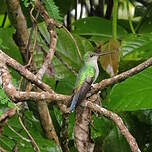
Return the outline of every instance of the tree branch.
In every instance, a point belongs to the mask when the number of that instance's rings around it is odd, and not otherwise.
[[[5,92],[8,96],[10,98],[14,101],[18,102],[21,101],[30,100],[30,99],[35,101],[40,100],[46,100],[49,102],[47,103],[54,101],[63,101],[67,99],[67,96],[63,95],[57,94],[41,91],[43,92],[29,92],[17,91],[15,87],[12,85],[11,81],[11,77],[9,73],[7,68],[4,63],[0,62],[0,73],[2,80],[2,85]]]
[[[87,101],[86,104],[87,107],[93,111],[103,115],[104,116],[111,119],[116,125],[120,130],[120,131],[124,136],[129,144],[132,151],[133,152],[141,152],[134,137],[132,136],[127,128],[124,124],[122,120],[117,114],[110,111],[104,108],[103,108],[96,104],[91,102],[92,101]]]
[[[42,80],[36,79],[38,78],[23,66],[20,64],[15,60],[11,58],[0,50],[0,62],[2,63],[1,68],[3,73],[6,73],[9,74],[7,68],[4,68],[5,67],[5,63],[16,70],[17,71],[24,77],[28,80],[35,84],[37,86],[41,89],[51,94],[56,95],[54,94],[58,95],[56,97],[60,100],[66,100],[70,99],[70,97],[65,95],[57,94],[46,84],[41,81]],[[6,74],[3,76],[7,77],[7,75]],[[46,98],[42,99],[45,100],[45,99]],[[8,88],[9,90],[9,87]],[[15,89],[14,90],[15,92]],[[32,95],[31,96],[32,98]]]
[[[27,134],[31,142],[33,147],[35,148],[33,149],[37,152],[40,152],[40,150],[37,144],[27,129],[23,123],[21,118],[22,117],[18,116],[19,121],[22,127]]]
[[[102,80],[102,81],[94,85],[92,89],[91,90],[91,94],[95,94],[96,93],[100,90],[102,90],[106,87],[119,82],[120,81],[124,80],[131,76],[136,74],[137,73],[138,73],[147,68],[151,66],[152,64],[152,58],[149,58],[149,59],[133,68],[129,70],[115,76],[111,78]]]
[[[15,27],[16,31],[16,32],[13,37],[21,52],[21,53],[24,63],[27,63],[28,61],[28,59],[26,57],[26,47],[28,42],[29,36],[27,28],[27,25],[26,20],[23,14],[20,4],[19,0],[8,0],[6,1],[7,3],[9,15],[10,20],[12,25]]]

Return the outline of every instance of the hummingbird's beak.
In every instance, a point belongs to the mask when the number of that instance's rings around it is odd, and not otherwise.
[[[108,52],[96,53],[97,56],[102,56],[110,54],[115,53],[115,51],[110,51]]]

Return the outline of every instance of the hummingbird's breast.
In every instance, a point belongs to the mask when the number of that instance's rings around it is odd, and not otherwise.
[[[93,59],[95,60],[91,60],[89,64],[94,68],[95,72],[93,83],[95,82],[99,74],[99,70],[98,66],[97,59]]]

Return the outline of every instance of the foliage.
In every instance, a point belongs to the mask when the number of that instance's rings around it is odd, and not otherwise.
[[[0,87],[0,108],[1,106],[0,111],[0,116],[6,111],[10,108],[14,108],[15,106],[15,105],[8,97],[5,93],[1,85]],[[16,84],[16,80],[14,79],[12,79],[13,85],[16,86],[18,86]],[[2,81],[1,79],[0,81]]]
[[[56,6],[54,0],[43,0],[44,5],[50,17],[54,18],[56,20],[60,20],[58,21],[62,20],[62,17],[60,15],[58,7]]]
[[[45,138],[43,138],[43,133],[42,129],[40,125],[40,122],[33,116],[32,112],[28,111],[26,111],[23,119],[25,120],[25,122],[27,129],[29,129],[31,134],[34,138],[36,141],[36,142],[40,148],[40,149],[42,152],[51,151],[60,151],[58,147],[51,141]],[[17,142],[18,150],[20,151],[24,151],[26,150],[28,152],[33,151],[32,148],[31,143],[28,141],[24,140],[17,135],[16,133],[11,130],[6,126],[3,129],[3,136],[1,136],[0,141],[0,145],[2,145],[6,150],[11,151],[12,147],[14,147]],[[8,125],[10,125],[15,131],[19,131],[19,134],[23,136],[28,139],[28,137],[25,131],[25,130],[22,129],[22,127],[19,122],[18,117],[19,116],[14,116],[10,121],[9,119]],[[10,138],[8,137],[12,137],[16,140],[13,140]]]
[[[36,0],[29,0],[31,1],[27,0],[22,0],[25,7],[29,7],[30,4],[34,5],[34,1]]]
[[[109,100],[107,103],[108,108],[113,110],[116,111],[134,111],[138,110],[151,109],[152,104],[151,97],[152,94],[150,93],[152,88],[150,87],[152,86],[151,81],[152,68],[148,68],[136,75],[131,77],[124,81],[119,84],[116,84],[112,89],[110,93]]]
[[[152,38],[151,13],[152,7],[150,2],[143,1],[143,3],[136,0],[131,0],[129,3],[129,10],[135,10],[135,14],[130,11],[131,15],[130,19],[133,24],[136,34],[132,33],[129,25],[129,21],[125,1],[119,1],[118,9],[117,30],[117,41],[113,41],[113,27],[111,18],[112,14],[107,14],[110,12],[101,13],[100,5],[96,3],[89,5],[87,0],[82,1],[76,6],[74,0],[67,0],[63,1],[57,0],[42,0],[43,3],[50,17],[51,17],[60,22],[64,19],[64,23],[70,31],[71,35],[64,28],[56,29],[58,37],[57,42],[56,53],[49,68],[54,70],[46,74],[42,80],[49,85],[58,93],[67,94],[71,94],[74,86],[76,76],[73,74],[72,70],[77,73],[82,66],[82,62],[79,55],[79,50],[82,57],[86,51],[91,51],[101,44],[101,51],[111,50],[115,49],[120,49],[120,54],[117,54],[113,57],[103,57],[99,63],[100,69],[100,74],[98,81],[106,78],[110,76],[102,69],[106,69],[106,65],[110,64],[114,71],[120,73],[129,69],[144,61],[152,56]],[[126,125],[137,141],[142,152],[152,152],[152,146],[151,130],[152,126],[152,86],[151,81],[152,69],[151,67],[121,82],[106,88],[101,93],[102,103],[104,107],[118,113],[123,119]],[[106,118],[93,115],[93,119],[91,127],[91,135],[95,143],[95,151],[114,152],[130,152],[129,146],[120,132],[111,121]],[[52,141],[46,138],[40,124],[36,107],[33,102],[32,108],[25,109],[23,117],[24,122],[30,133],[36,141],[42,152],[60,151],[59,147],[55,145]],[[4,20],[5,14],[7,11],[6,2],[1,0],[0,17],[0,49],[19,62],[23,64],[21,55],[13,39],[13,35],[15,31],[14,27],[11,26],[8,18]],[[17,143],[18,151],[33,151],[33,148],[30,142],[25,141],[9,129],[7,125],[4,125],[2,132],[0,129],[0,145],[5,149],[11,152],[13,148]],[[38,47],[42,47],[47,53],[48,49],[46,42],[49,43],[50,39],[45,25],[41,18],[38,18],[38,23],[36,24],[44,37],[43,39],[38,31],[37,36],[37,43]],[[59,131],[62,123],[62,117],[60,111],[54,106],[50,105],[49,108],[54,123],[57,131]],[[0,116],[10,107],[10,100],[5,94],[1,86],[0,91]],[[28,138],[26,133],[22,128],[18,120],[18,116],[16,115],[8,120],[8,124],[24,137]],[[69,119],[69,128],[68,132],[70,143],[69,142],[70,151],[74,150],[73,128],[75,120],[75,116],[72,112]],[[39,69],[44,59],[42,51],[34,51],[34,63],[37,69]],[[78,8],[81,5],[86,8],[81,18],[78,10],[77,20],[75,17],[74,8]],[[11,74],[16,83],[20,80],[20,76],[14,70],[10,69]],[[25,0],[21,1],[24,10],[30,9],[31,1]],[[25,14],[28,23],[29,21],[29,13],[27,10]],[[111,63],[107,62],[104,66],[103,61],[108,61],[109,59],[114,58]],[[28,24],[29,30],[31,32],[31,24]],[[109,7],[106,1],[104,6]],[[93,6],[91,11],[89,6]],[[6,26],[1,26],[4,22]],[[65,67],[65,62],[69,66]],[[140,10],[138,5],[140,2]],[[125,9],[119,9],[123,7]]]

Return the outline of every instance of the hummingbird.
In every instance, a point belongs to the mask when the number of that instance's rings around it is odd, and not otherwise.
[[[99,56],[105,55],[111,53],[111,52],[96,53],[94,52],[86,52],[83,58],[84,64],[82,68],[80,70],[77,77],[75,85],[74,93],[72,97],[72,100],[71,105],[69,111],[72,112],[81,101],[85,99],[87,92],[90,90],[91,86],[96,80],[99,74],[99,70],[97,60]]]

